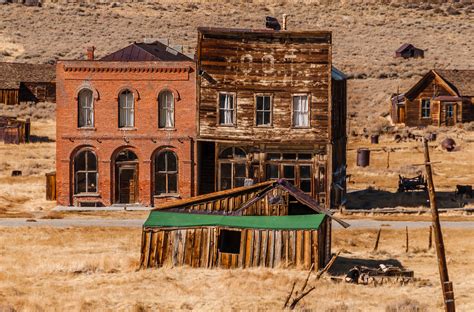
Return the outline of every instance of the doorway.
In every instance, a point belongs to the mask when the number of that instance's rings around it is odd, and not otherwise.
[[[451,104],[451,103],[445,105],[445,125],[448,126],[453,126],[455,123],[455,104]]]
[[[405,123],[405,106],[397,106],[397,110],[398,110],[397,114],[398,118],[398,123]]]
[[[135,153],[129,150],[124,150],[118,154],[115,160],[115,177],[116,175],[115,184],[115,203],[122,204],[133,204],[139,202],[138,193],[138,159]]]

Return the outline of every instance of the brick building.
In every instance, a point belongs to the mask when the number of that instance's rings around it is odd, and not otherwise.
[[[195,173],[196,99],[195,64],[193,60],[181,53],[159,42],[149,43],[135,43],[95,61],[93,48],[88,49],[88,60],[59,61],[57,65],[57,178],[57,204],[78,206],[95,205],[100,206],[132,204],[151,206],[171,198],[189,197],[195,194]]]

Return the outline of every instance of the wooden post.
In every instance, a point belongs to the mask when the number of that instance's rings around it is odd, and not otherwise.
[[[409,250],[409,237],[408,232],[408,228],[406,225],[406,250],[405,250],[407,254]]]
[[[377,234],[375,245],[373,250],[376,251],[378,248],[380,238],[381,232],[381,227],[380,227]]]
[[[430,226],[429,229],[429,236],[428,249],[431,249],[432,247],[432,226]]]
[[[432,169],[430,161],[428,141],[424,138],[423,140],[424,146],[425,167],[426,171],[429,195],[430,205],[432,216],[432,225],[434,230],[439,272],[445,307],[445,312],[455,312],[455,307],[454,294],[452,284],[449,279],[443,239],[437,207],[435,189],[433,181]]]
[[[389,169],[390,167],[390,149],[388,149],[387,152],[387,164],[386,168]]]

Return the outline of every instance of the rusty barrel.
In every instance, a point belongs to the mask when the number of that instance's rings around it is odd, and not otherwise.
[[[370,162],[370,150],[366,148],[359,148],[357,151],[357,166],[364,167],[369,166]]]
[[[373,134],[375,135],[371,135],[371,144],[379,144],[379,135],[377,134]]]
[[[450,152],[454,150],[456,146],[456,142],[451,138],[445,138],[441,143],[442,148]]]

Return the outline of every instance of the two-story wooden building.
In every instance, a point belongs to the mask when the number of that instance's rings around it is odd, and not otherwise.
[[[474,121],[474,70],[431,70],[420,79],[416,84],[403,94],[396,94],[391,97],[391,115],[394,123],[403,123],[407,126],[452,126],[458,123],[461,123]]]
[[[58,61],[57,68],[57,141],[56,147],[57,205],[74,206],[98,205],[102,206],[136,204],[151,206],[168,199],[193,196],[195,192],[196,85],[194,60],[159,42],[147,43],[134,43],[99,60],[94,59],[94,49],[88,49],[88,60]]]
[[[197,53],[198,149],[198,193],[202,194],[242,186],[246,183],[246,179],[252,179],[256,182],[280,178],[284,178],[318,200],[323,207],[335,207],[342,203],[345,193],[346,147],[346,77],[332,66],[332,34],[326,31],[289,31],[199,28]],[[298,213],[296,205],[292,213]]]

